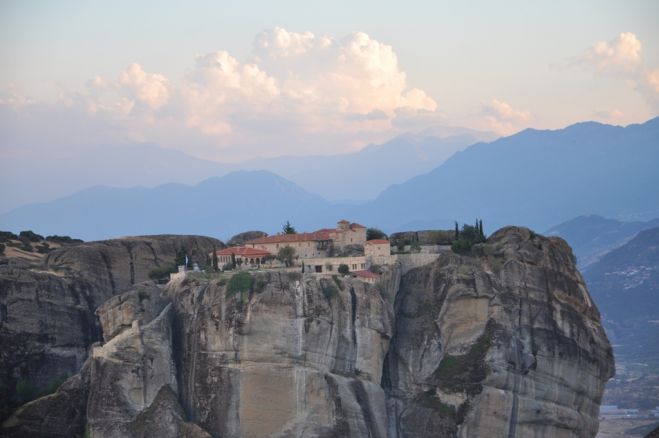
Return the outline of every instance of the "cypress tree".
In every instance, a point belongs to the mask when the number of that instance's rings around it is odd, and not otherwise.
[[[216,249],[214,245],[213,247],[212,264],[212,269],[213,271],[217,271],[218,269],[218,264],[219,262]]]
[[[459,228],[458,223],[459,222],[455,221],[455,227],[454,236],[455,240],[458,240],[459,238]]]

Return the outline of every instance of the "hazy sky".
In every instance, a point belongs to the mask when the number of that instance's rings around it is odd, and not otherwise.
[[[594,120],[618,124],[638,123],[659,114],[659,1],[515,1],[505,2],[359,1],[168,2],[164,1],[4,1],[0,5],[0,147],[5,155],[50,148],[149,142],[218,161],[287,154],[344,152],[387,139],[398,133],[445,125],[460,126],[509,134],[526,127],[557,128],[579,121]]]

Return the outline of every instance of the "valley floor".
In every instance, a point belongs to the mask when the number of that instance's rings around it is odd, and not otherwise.
[[[628,419],[622,418],[620,419],[607,419],[600,421],[600,427],[596,438],[640,437],[644,437],[655,428],[659,427],[659,419]]]

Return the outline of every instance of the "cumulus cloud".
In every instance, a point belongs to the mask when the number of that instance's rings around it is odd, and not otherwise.
[[[491,102],[483,106],[481,113],[482,119],[482,128],[492,131],[500,135],[510,135],[528,126],[532,118],[530,112],[513,108],[509,103],[494,98]]]
[[[400,132],[400,124],[395,122],[403,113],[406,120],[418,115],[429,121],[437,114],[438,103],[423,90],[410,85],[393,48],[362,32],[356,32],[341,38],[294,32],[278,27],[256,35],[250,55],[242,60],[224,50],[198,55],[183,77],[172,80],[137,63],[132,64],[114,78],[95,76],[88,81],[84,90],[63,93],[63,101],[67,106],[83,110],[99,120],[106,120],[130,139],[169,143],[185,138],[205,138],[201,143],[214,145],[217,159],[288,153],[305,153],[310,146],[317,152],[346,152],[372,142],[384,140]]]
[[[130,98],[135,101],[144,103],[153,109],[157,109],[163,106],[169,98],[168,81],[163,75],[152,73],[146,73],[142,67],[136,63],[132,63],[120,76],[119,83],[124,89]]]
[[[638,66],[640,62],[641,44],[636,35],[630,32],[625,32],[620,34],[615,38],[609,41],[600,41],[590,48],[586,52],[581,58],[582,62],[594,65],[599,72],[630,72],[635,70]]]
[[[579,58],[577,62],[593,67],[599,74],[620,76],[624,78],[644,96],[652,108],[659,111],[659,69],[651,68],[644,64],[642,57],[642,44],[635,34],[630,32],[625,32],[620,34],[615,38],[609,41],[600,41],[590,48]]]

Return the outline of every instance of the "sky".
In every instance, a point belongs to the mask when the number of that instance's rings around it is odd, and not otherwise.
[[[275,2],[63,1],[6,0],[0,3],[0,156],[39,154],[45,150],[127,146],[146,143],[179,150],[204,159],[232,162],[259,157],[350,152],[406,132],[425,132],[441,126],[456,126],[508,135],[525,128],[554,129],[587,120],[623,125],[642,122],[659,114],[659,1],[525,1],[491,2],[391,1]]]

